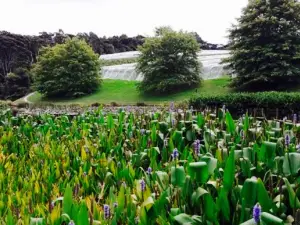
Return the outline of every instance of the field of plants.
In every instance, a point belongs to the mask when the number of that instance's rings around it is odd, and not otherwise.
[[[264,118],[254,118],[246,114],[239,118],[234,119],[224,107],[216,112],[205,111],[181,110],[175,109],[171,104],[170,109],[144,108],[99,109],[72,116],[65,115],[55,116],[49,114],[13,116],[9,110],[0,112],[0,224],[14,225],[19,224],[83,225],[112,224],[138,224],[145,225],[190,224],[201,225],[226,224],[239,225],[266,224],[270,225],[293,224],[300,213],[300,147],[299,143],[300,131],[297,115],[279,120],[268,120]]]

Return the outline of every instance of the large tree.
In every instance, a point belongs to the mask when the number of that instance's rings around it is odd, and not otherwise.
[[[243,11],[242,15],[238,20],[238,24],[232,27],[230,31],[230,41],[231,57],[225,61],[228,65],[232,72],[236,77],[233,81],[233,86],[241,88],[252,89],[276,89],[285,87],[287,85],[300,83],[300,6],[298,1],[294,0],[251,0]]]
[[[34,86],[36,90],[48,97],[75,97],[91,93],[99,88],[100,81],[101,81],[99,72],[100,68],[99,56],[93,52],[92,48],[84,41],[76,38],[67,40],[65,44],[58,44],[53,47],[46,47],[41,50],[37,62],[32,70],[34,81]]]
[[[198,51],[200,50],[199,45],[194,37],[188,33],[182,32],[176,32],[169,29],[157,29],[157,36],[152,38],[147,38],[144,43],[139,49],[141,54],[138,60],[137,71],[144,75],[143,81],[138,86],[140,91],[145,93],[160,94],[164,94],[198,86],[201,80],[199,75],[200,71],[200,67],[197,55]]]

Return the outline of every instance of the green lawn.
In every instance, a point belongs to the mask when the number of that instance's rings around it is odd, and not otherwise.
[[[212,80],[205,80],[199,88],[186,91],[170,95],[164,96],[148,96],[140,95],[136,89],[136,81],[113,80],[107,79],[103,80],[103,84],[99,90],[93,94],[83,97],[75,99],[50,99],[42,98],[42,94],[36,93],[28,98],[29,101],[35,103],[44,103],[67,104],[81,104],[86,105],[94,103],[101,103],[105,104],[113,102],[120,104],[136,104],[137,102],[141,102],[157,104],[165,102],[174,101],[180,101],[188,99],[197,91],[199,93],[227,93],[231,90],[226,86],[229,82],[229,78],[225,77],[225,78],[216,79]]]

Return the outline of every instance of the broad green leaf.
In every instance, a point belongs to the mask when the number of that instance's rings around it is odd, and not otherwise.
[[[286,153],[284,157],[283,166],[283,172],[286,176],[291,175],[297,175],[300,170],[300,153],[294,152],[292,153]]]
[[[184,213],[183,213],[181,214],[180,214],[174,217],[175,221],[179,223],[181,225],[192,225],[194,222],[193,218],[191,216]]]
[[[6,217],[6,224],[9,225],[15,225],[14,219],[13,218],[12,213],[10,209],[8,209],[8,213]]]
[[[258,178],[257,185],[257,195],[258,201],[260,204],[262,208],[262,211],[266,211],[265,212],[269,211],[272,207],[273,203],[271,198],[270,198],[266,189],[264,185],[264,184],[260,178]]]
[[[246,179],[246,181],[244,183],[241,194],[242,200],[245,205],[247,208],[251,208],[256,203],[258,187],[257,183],[257,179],[255,178],[249,178],[251,179]]]
[[[227,159],[226,164],[224,171],[223,185],[226,191],[229,191],[232,187],[234,182],[235,172],[235,153],[234,148],[232,148]]]
[[[283,178],[284,181],[287,188],[287,189],[289,196],[289,201],[291,208],[296,208],[296,209],[298,208],[299,210],[300,206],[300,202],[296,195],[287,178]]]
[[[30,218],[30,222],[29,225],[42,225],[43,223],[43,218]]]
[[[88,209],[87,208],[85,204],[86,203],[82,203],[79,211],[77,219],[77,223],[81,225],[89,225]]]
[[[261,219],[262,225],[282,225],[284,224],[282,219],[279,218],[273,215],[266,212],[263,212],[261,215]]]
[[[71,185],[67,185],[66,189],[65,190],[63,201],[63,212],[69,215],[71,215],[72,203],[73,205],[72,196],[72,188],[69,186]]]
[[[226,121],[227,131],[232,135],[234,135],[235,131],[235,124],[230,113],[227,111],[226,114]]]
[[[199,183],[206,183],[209,177],[208,168],[207,163],[205,162],[193,162],[189,164],[189,169],[191,177],[191,178],[195,178]]]
[[[153,198],[150,196],[143,202],[142,206],[146,208],[148,210],[153,206],[154,202]]]
[[[172,167],[171,170],[171,183],[175,186],[183,187],[183,186],[185,182],[185,174],[184,167],[180,166],[178,167]]]

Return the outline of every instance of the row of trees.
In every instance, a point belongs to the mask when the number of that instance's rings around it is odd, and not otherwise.
[[[71,39],[75,37],[84,41],[90,45],[94,52],[100,55],[114,53],[130,51],[134,51],[145,42],[145,37],[140,35],[133,37],[127,37],[126,35],[114,36],[109,38],[103,37],[98,37],[94,32],[86,33],[78,33],[77,35],[67,34],[60,30],[54,33],[41,32],[38,36],[33,36],[13,34],[5,31],[0,31],[0,99],[16,99],[26,94],[29,90],[29,85],[32,81],[28,71],[33,63],[36,63],[41,48],[48,46],[52,47],[58,44],[62,44],[66,42],[66,40]],[[211,44],[204,41],[201,38],[197,33],[191,33],[201,45],[205,49],[215,49],[224,48],[224,46],[220,46],[215,44]]]

